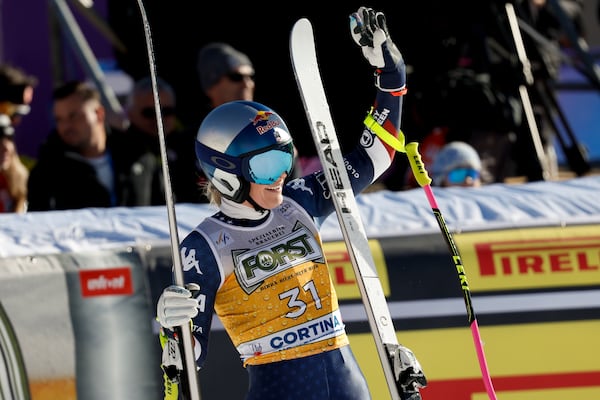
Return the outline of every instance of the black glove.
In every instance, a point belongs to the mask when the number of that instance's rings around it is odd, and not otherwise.
[[[375,76],[376,77],[375,84],[380,90],[388,92],[401,92],[405,91],[406,74],[404,61],[400,52],[389,36],[385,15],[381,12],[377,12],[370,8],[360,7],[357,12],[350,15],[350,26],[351,34],[355,42],[361,47],[363,54],[372,66],[376,67]]]

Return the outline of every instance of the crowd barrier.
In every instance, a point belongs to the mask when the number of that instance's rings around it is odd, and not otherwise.
[[[171,255],[167,215],[164,207],[93,209],[0,216],[0,399],[158,400],[163,399],[155,305],[162,288],[171,283]],[[491,185],[478,189],[434,189],[443,215],[460,250],[494,386],[501,400],[600,399],[600,349],[596,343],[600,328],[600,231],[599,176],[560,182],[546,182],[517,185]],[[487,396],[481,376],[458,277],[448,249],[421,189],[402,192],[378,192],[361,195],[357,201],[400,342],[415,350],[430,383],[422,392],[424,400],[484,400]],[[334,215],[323,222],[322,230],[326,252],[353,350],[367,378],[374,399],[389,399],[351,264]],[[203,399],[243,399],[248,381],[237,354],[218,320],[214,321],[207,364],[199,374]],[[176,205],[180,239],[215,208],[207,205]]]

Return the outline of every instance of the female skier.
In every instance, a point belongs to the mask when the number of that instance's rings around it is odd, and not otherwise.
[[[351,351],[315,220],[333,213],[334,206],[322,171],[283,184],[294,163],[293,141],[285,122],[275,111],[257,102],[235,101],[219,106],[206,116],[197,132],[196,153],[200,164],[209,181],[206,191],[211,201],[219,207],[219,212],[204,220],[184,238],[180,247],[186,287],[168,286],[158,299],[157,314],[167,340],[174,340],[172,327],[187,325],[192,318],[196,360],[199,369],[205,361],[213,312],[217,314],[238,351],[249,376],[248,400],[328,400],[362,400],[371,399],[366,381]],[[377,91],[371,117],[390,134],[397,136],[401,118],[402,96],[405,92],[405,66],[400,53],[389,37],[383,13],[362,7],[350,16],[352,34],[368,61],[376,67],[375,82]],[[360,193],[390,166],[395,152],[366,127],[356,149],[345,157],[353,192]],[[408,348],[399,345],[403,371],[397,378],[397,386],[407,399],[421,399],[418,390],[427,383],[416,358]]]

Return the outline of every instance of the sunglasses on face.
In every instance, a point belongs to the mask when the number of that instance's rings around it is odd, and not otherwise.
[[[462,184],[469,178],[475,180],[479,178],[480,172],[474,169],[470,168],[459,168],[451,171],[447,174],[447,182],[451,184]]]
[[[241,82],[245,80],[247,78],[253,80],[254,78],[254,74],[242,74],[238,72],[232,72],[227,74],[226,73],[226,77],[231,81],[234,82]]]
[[[155,108],[151,107],[146,107],[141,110],[141,114],[144,118],[151,119],[155,119],[156,117]],[[161,113],[163,117],[166,117],[175,115],[175,107],[168,106],[164,106],[166,107],[161,108]]]

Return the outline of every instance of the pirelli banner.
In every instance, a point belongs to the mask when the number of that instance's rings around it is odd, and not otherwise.
[[[0,218],[0,399],[163,400],[161,354],[154,317],[155,305],[162,288],[171,283],[171,254],[164,208],[136,210],[94,210]],[[600,399],[600,213],[546,222],[538,221],[482,224],[478,227],[457,227],[462,210],[445,202],[444,192],[438,194],[460,252],[495,391],[501,400]],[[396,209],[386,206],[386,216],[397,222],[397,234],[390,233],[376,214],[363,213],[368,232],[379,226],[380,234],[370,234],[370,246],[400,341],[416,352],[430,383],[422,392],[424,400],[487,400],[457,270],[441,233],[435,225],[419,229],[399,226],[413,223],[410,217],[389,216]],[[326,254],[341,304],[341,311],[355,354],[367,378],[374,400],[390,399],[346,247],[340,239],[324,225]],[[243,399],[248,379],[237,354],[219,322],[215,318],[207,363],[199,375],[203,399]],[[177,210],[183,235],[208,212],[192,205]],[[411,211],[423,220],[430,209]],[[510,209],[510,202],[502,202],[502,207]],[[372,201],[380,206],[381,198]]]
[[[582,225],[563,227],[542,227],[470,232],[455,235],[467,276],[493,383],[499,398],[515,400],[579,398],[584,399],[600,399],[600,346],[596,345],[600,332],[600,225]],[[457,274],[444,242],[434,236],[415,239],[429,244],[427,251],[413,239],[388,239],[372,242],[373,254],[378,254],[379,272],[388,294],[388,298],[400,341],[416,352],[431,383],[423,392],[424,399],[484,400],[488,398],[483,383]],[[352,343],[363,366],[367,366],[375,350],[369,339],[368,328],[357,319],[345,318],[354,334]],[[333,267],[344,303],[349,305],[359,295],[352,286],[351,267],[340,259]],[[369,382],[380,382],[370,386],[378,399],[388,398],[381,373],[375,367],[366,367]]]

